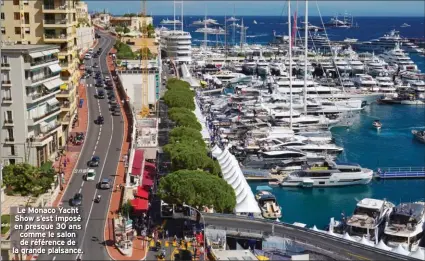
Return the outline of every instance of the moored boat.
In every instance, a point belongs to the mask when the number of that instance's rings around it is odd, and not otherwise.
[[[412,129],[412,133],[414,137],[415,138],[419,141],[423,143],[425,143],[425,131],[413,130]]]
[[[267,219],[271,219],[275,220],[280,218],[282,217],[281,208],[278,203],[275,196],[270,192],[271,188],[267,186],[261,186],[256,190],[261,189],[266,189],[264,190],[260,190],[256,193],[255,197],[258,203],[262,213],[262,216]]]
[[[372,126],[378,130],[380,130],[382,126],[382,124],[379,120],[375,120],[372,125],[374,125]]]

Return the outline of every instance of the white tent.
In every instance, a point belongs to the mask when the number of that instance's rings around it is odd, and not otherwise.
[[[418,247],[418,249],[414,252],[410,252],[412,253],[408,256],[422,260],[425,260],[425,251],[423,247]]]
[[[397,253],[403,255],[409,255],[410,253],[410,252],[403,248],[401,244],[398,245],[398,246],[393,249],[392,248],[392,252]]]
[[[361,240],[358,242],[361,243],[365,245],[372,246],[374,246],[374,243],[371,241],[365,238],[367,237],[363,236]]]
[[[345,232],[342,238],[346,240],[352,241],[356,241],[346,232]]]
[[[315,225],[311,228],[313,231],[319,231]]]
[[[378,248],[384,250],[389,251],[392,249],[389,247],[381,240],[376,246]]]

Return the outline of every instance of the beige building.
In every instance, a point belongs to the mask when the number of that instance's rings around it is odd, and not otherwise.
[[[80,1],[78,1],[76,7],[76,13],[77,21],[81,19],[82,20],[87,20],[88,24],[86,26],[92,25],[91,24],[91,18],[88,12],[88,7],[87,3]]]
[[[119,16],[121,17],[111,17],[110,20],[110,26],[125,26],[129,28],[130,30],[135,31],[140,31],[142,26],[145,21],[146,25],[153,24],[153,19],[151,16],[141,17],[123,17]]]
[[[64,128],[63,143],[68,136],[69,126],[77,108],[77,100],[76,87],[80,78],[78,67],[77,37],[76,30],[77,23],[76,12],[76,6],[77,0],[13,0],[7,1],[3,0],[1,7],[1,25],[2,41],[14,44],[53,44],[59,47],[59,52],[57,56],[61,67],[60,77],[63,83],[60,87],[61,92],[55,96],[62,103],[69,104],[62,107],[59,115],[60,121]]]
[[[99,26],[104,27],[109,26],[111,17],[110,14],[106,13],[99,13],[101,14],[96,14],[96,15],[92,20],[93,24],[95,24]]]

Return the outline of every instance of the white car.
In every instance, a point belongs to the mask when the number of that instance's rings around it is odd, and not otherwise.
[[[94,169],[89,169],[87,174],[86,175],[86,181],[94,181],[95,179],[96,173]]]
[[[91,55],[87,53],[87,55],[86,53],[84,58],[87,60],[91,59]]]

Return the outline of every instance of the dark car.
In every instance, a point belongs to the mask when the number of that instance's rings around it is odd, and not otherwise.
[[[100,158],[97,156],[93,156],[89,162],[88,165],[90,167],[97,167],[99,166]]]
[[[101,99],[105,98],[105,92],[103,90],[99,90],[97,93],[97,98]]]
[[[110,189],[112,187],[112,183],[111,179],[105,178],[101,180],[98,185],[98,188],[103,189]]]
[[[93,58],[98,58],[99,56],[98,52],[97,54],[96,52],[93,56]]]
[[[96,124],[100,124],[99,125],[104,123],[104,117],[102,116],[98,116],[96,122],[98,123]]]
[[[71,200],[71,205],[74,206],[80,206],[82,205],[83,195],[80,193],[76,193],[72,199]]]
[[[111,81],[107,81],[106,84],[108,87],[113,87],[113,83]]]
[[[109,98],[111,102],[116,102],[116,97],[114,96],[110,96]]]
[[[111,92],[108,92],[108,98],[113,97],[115,97],[115,93],[113,91],[109,91]]]
[[[98,87],[104,87],[104,83],[103,82],[98,80],[97,82],[96,80],[95,86]]]

